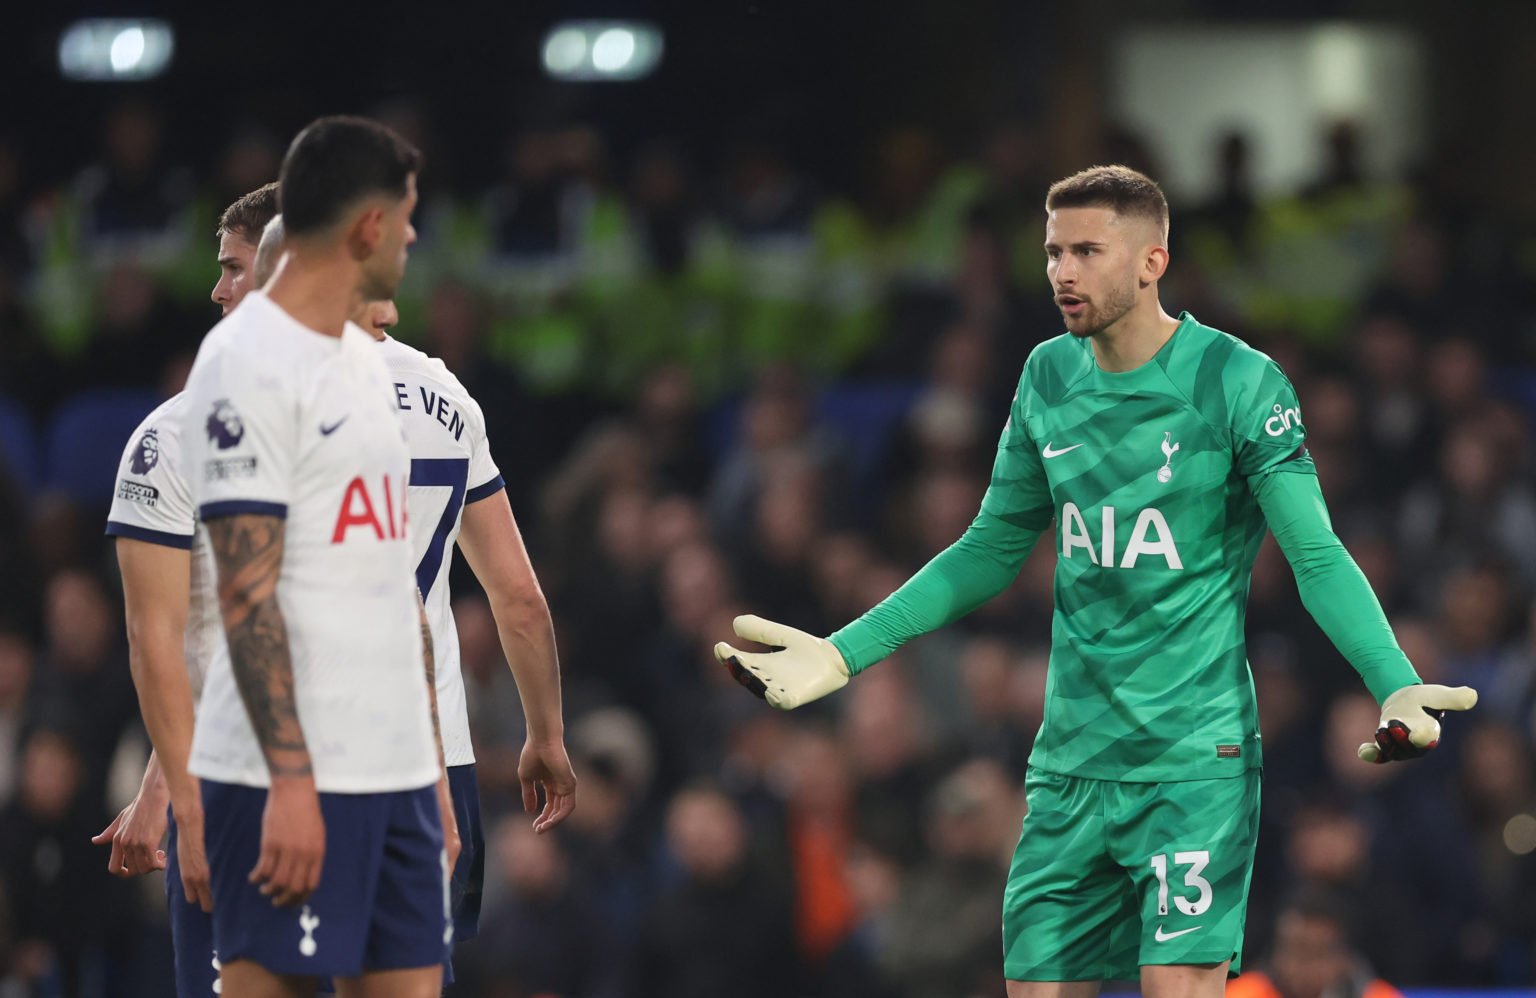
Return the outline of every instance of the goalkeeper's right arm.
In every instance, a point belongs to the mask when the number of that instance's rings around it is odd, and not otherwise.
[[[935,557],[899,589],[854,622],[825,639],[753,615],[738,617],[734,624],[737,636],[779,649],[764,653],[742,652],[723,642],[715,647],[716,656],[743,686],[778,709],[790,710],[842,688],[851,676],[884,658],[907,641],[951,623],[1002,592],[1013,582],[1042,530],[1023,528],[983,508],[959,540]]]

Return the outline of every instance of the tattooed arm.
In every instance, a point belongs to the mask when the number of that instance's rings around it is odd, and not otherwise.
[[[422,636],[425,671],[434,736],[440,767],[440,774],[437,786],[438,797],[449,870],[453,870],[461,850],[461,845],[447,772],[446,758],[443,745],[436,687],[436,675],[434,645],[423,600],[418,589],[418,609]]]
[[[280,571],[285,531],[285,520],[271,515],[237,514],[208,521],[207,527],[217,568],[219,600],[234,674],[240,693],[272,777],[312,775],[311,758],[298,720],[292,663],[284,618],[278,603],[276,588]]]
[[[277,589],[284,545],[285,521],[279,516],[240,513],[206,520],[217,571],[219,601],[236,683],[271,776],[263,817],[260,856],[250,878],[278,907],[303,903],[319,884],[325,848],[325,830],[310,755],[298,716],[294,674],[285,622],[278,602]]]

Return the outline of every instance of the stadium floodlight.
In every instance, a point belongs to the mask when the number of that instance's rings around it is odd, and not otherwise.
[[[575,82],[616,82],[637,80],[651,74],[659,65],[663,50],[663,34],[654,24],[642,22],[585,20],[558,23],[546,34],[542,52],[543,65],[547,74],[556,79]]]
[[[61,35],[58,48],[59,69],[65,78],[78,81],[111,82],[144,80],[159,76],[168,66],[174,50],[174,33],[167,22],[153,19],[89,19],[74,22]]]

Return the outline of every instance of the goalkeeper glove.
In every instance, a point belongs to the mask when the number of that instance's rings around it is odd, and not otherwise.
[[[723,641],[715,646],[715,655],[741,685],[777,709],[790,710],[820,698],[841,688],[849,682],[850,672],[840,653],[830,642],[797,629],[752,615],[735,617],[734,630],[740,638],[780,649],[765,653],[741,652]]]
[[[1440,721],[1447,710],[1463,711],[1472,708],[1479,698],[1475,690],[1466,686],[1453,688],[1440,685],[1409,685],[1389,695],[1382,704],[1380,723],[1374,742],[1360,745],[1357,754],[1365,762],[1380,763],[1421,757],[1437,745],[1441,735]]]

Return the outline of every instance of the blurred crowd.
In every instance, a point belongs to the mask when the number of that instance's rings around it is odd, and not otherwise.
[[[431,169],[444,145],[409,103],[383,112],[429,154],[398,335],[445,359],[479,401],[557,623],[580,805],[559,832],[537,837],[517,806],[521,713],[487,607],[460,563],[455,603],[487,821],[487,877],[481,939],[458,948],[455,994],[512,997],[958,998],[1001,994],[1000,905],[1023,810],[1022,778],[1044,703],[1054,539],[1045,537],[1013,588],[957,625],[913,643],[832,698],[787,716],[738,689],[711,654],[737,614],[751,611],[825,635],[881,599],[962,532],[977,508],[1024,356],[1060,328],[1042,273],[1045,136],[1025,122],[1005,122],[970,146],[908,128],[882,138],[853,191],[802,174],[769,135],[701,151],[660,141],[617,152],[591,127],[529,129],[507,143],[504,174],[486,189],[466,190]],[[1477,686],[1483,701],[1425,762],[1371,768],[1354,755],[1378,722],[1375,703],[1303,610],[1283,558],[1267,543],[1253,574],[1248,630],[1265,746],[1263,822],[1244,947],[1249,966],[1267,965],[1283,905],[1325,894],[1351,942],[1339,965],[1405,985],[1520,986],[1536,982],[1536,437],[1536,256],[1516,220],[1480,210],[1452,158],[1402,178],[1371,174],[1368,136],[1342,121],[1322,131],[1319,175],[1283,197],[1255,191],[1249,141],[1235,132],[1212,151],[1217,185],[1198,203],[1173,203],[1173,268],[1162,301],[1270,351],[1294,379],[1335,526],[1369,577],[1425,681]],[[88,843],[133,791],[147,748],[129,675],[112,550],[100,537],[116,454],[152,401],[178,389],[196,341],[215,319],[213,219],[226,202],[274,177],[282,143],[256,129],[240,132],[205,177],[176,166],[156,107],[129,103],[108,115],[98,162],[58,183],[31,176],[23,149],[0,140],[0,952],[1,994],[168,994],[169,945],[158,884],[108,878],[105,851]],[[1111,130],[1099,156],[1157,172],[1155,146]],[[91,452],[109,466],[76,473]]]

